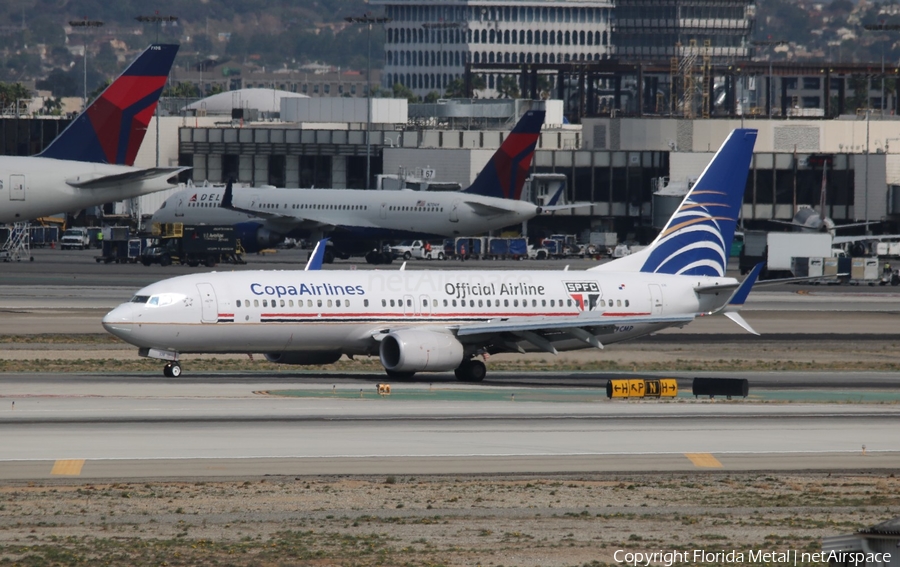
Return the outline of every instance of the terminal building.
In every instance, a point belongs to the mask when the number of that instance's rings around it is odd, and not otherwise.
[[[281,122],[198,125],[175,121],[169,131],[178,144],[170,144],[167,163],[193,166],[192,179],[222,182],[231,178],[256,186],[372,188],[375,176],[425,168],[433,172],[435,179],[467,186],[502,141],[522,111],[534,104],[546,104],[549,112],[533,161],[533,172],[560,174],[566,178],[566,202],[586,205],[541,219],[535,226],[571,231],[602,230],[646,240],[654,235],[672,207],[672,197],[658,191],[668,184],[689,186],[733,128],[752,127],[760,130],[744,200],[742,224],[748,228],[772,229],[768,219],[790,220],[799,207],[817,205],[824,171],[827,188],[827,215],[837,222],[864,221],[894,221],[900,218],[900,194],[892,187],[900,184],[900,139],[896,137],[897,121],[889,118],[847,116],[833,120],[799,119],[765,119],[589,118],[580,125],[564,124],[561,101],[455,101],[423,108],[393,99],[372,99],[370,141],[366,144],[365,100],[346,99],[284,99]],[[153,147],[151,127],[144,146]],[[372,179],[365,179],[368,160]]]

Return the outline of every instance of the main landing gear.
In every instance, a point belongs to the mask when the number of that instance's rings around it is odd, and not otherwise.
[[[180,377],[182,370],[180,365],[177,361],[173,361],[168,363],[164,366],[163,373],[165,377],[169,377],[176,378]]]
[[[475,359],[471,360],[465,361],[455,370],[455,375],[458,380],[465,382],[482,382],[486,375],[486,366],[482,361]]]

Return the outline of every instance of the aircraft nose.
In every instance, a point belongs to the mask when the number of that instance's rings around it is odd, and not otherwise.
[[[120,305],[105,315],[102,320],[102,324],[106,331],[118,337],[126,340],[131,331],[134,320],[134,306],[128,302]]]

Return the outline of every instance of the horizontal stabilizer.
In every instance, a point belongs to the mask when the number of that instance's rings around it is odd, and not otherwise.
[[[575,203],[560,205],[549,205],[540,207],[541,211],[545,213],[550,212],[560,211],[592,206],[592,204],[583,202],[581,203]]]
[[[501,207],[491,204],[487,204],[474,201],[464,201],[464,203],[471,207],[476,214],[484,216],[490,216],[509,213],[511,211],[505,207]]]
[[[755,335],[759,336],[759,333],[754,330],[742,317],[738,312],[727,312],[723,314],[728,318],[736,323],[748,332]]]
[[[139,169],[122,173],[107,175],[100,174],[94,177],[88,176],[81,176],[66,180],[66,183],[71,186],[82,189],[97,189],[118,188],[123,184],[162,178],[168,178],[191,169],[191,167],[177,167],[173,168],[155,168]]]

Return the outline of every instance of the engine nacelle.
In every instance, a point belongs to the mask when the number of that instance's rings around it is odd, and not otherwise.
[[[268,353],[264,355],[269,362],[281,364],[298,365],[322,365],[335,363],[341,356],[341,351],[302,351],[298,352]]]
[[[284,235],[261,227],[256,231],[256,237],[257,245],[262,249],[274,247],[284,241]]]
[[[447,333],[409,329],[404,329],[389,333],[382,339],[379,351],[381,363],[387,370],[399,372],[440,371],[454,370],[459,367],[464,358],[464,347],[453,335]]]

